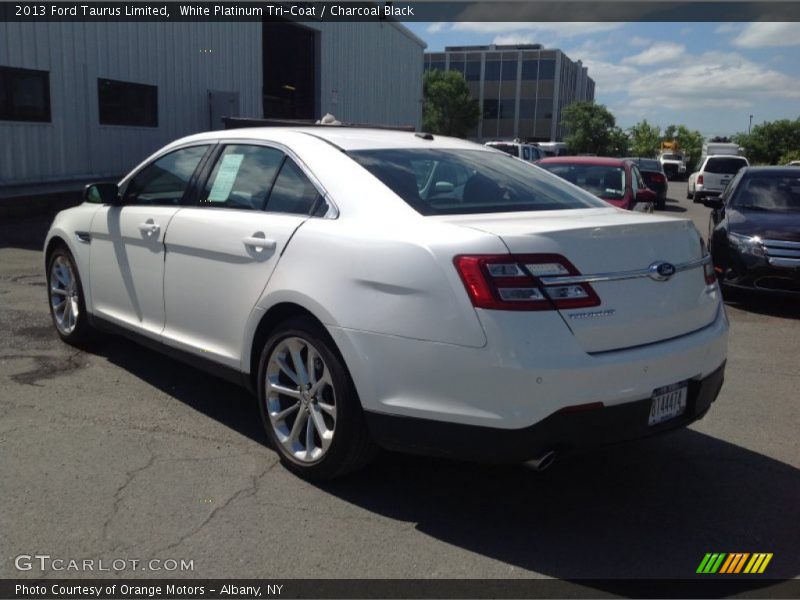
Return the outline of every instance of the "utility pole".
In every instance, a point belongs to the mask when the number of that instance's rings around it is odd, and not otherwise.
[[[749,122],[748,131],[748,135],[750,134],[752,125],[753,115],[749,115]]]

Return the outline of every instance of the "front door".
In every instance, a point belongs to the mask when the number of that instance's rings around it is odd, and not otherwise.
[[[123,206],[103,206],[96,214],[93,220],[89,279],[95,315],[152,337],[158,337],[164,325],[164,299],[163,292],[165,237],[170,221],[179,210],[190,180],[209,146],[202,145],[184,148],[161,156],[138,172],[121,190]]]

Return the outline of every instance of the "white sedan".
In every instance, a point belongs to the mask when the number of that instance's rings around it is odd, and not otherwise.
[[[144,161],[119,183],[87,186],[84,204],[57,214],[44,247],[50,308],[57,332],[66,343],[85,344],[96,329],[121,333],[253,389],[268,437],[288,469],[308,478],[329,478],[360,468],[380,448],[491,461],[529,460],[542,469],[558,454],[602,443],[643,437],[683,426],[704,415],[721,388],[726,357],[728,324],[711,264],[697,230],[688,220],[621,211],[542,169],[469,142],[425,134],[325,126],[300,128],[257,128],[204,133],[175,141]]]

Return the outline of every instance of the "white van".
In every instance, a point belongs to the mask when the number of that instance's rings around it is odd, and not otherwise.
[[[528,162],[534,162],[545,157],[544,153],[536,146],[515,141],[492,141],[485,143],[485,146],[499,150]]]

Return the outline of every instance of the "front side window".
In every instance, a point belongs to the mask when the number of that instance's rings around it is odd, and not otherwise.
[[[51,122],[49,73],[44,71],[6,67],[0,67],[0,120],[47,122]]]
[[[161,157],[137,173],[129,183],[125,191],[124,199],[126,204],[139,205],[176,205],[180,204],[193,174],[208,149],[207,144],[180,149]]]
[[[156,86],[98,78],[98,97],[99,123],[103,125],[119,125],[149,127],[158,127],[158,95]]]
[[[417,211],[424,215],[467,214],[608,207],[601,200],[565,185],[560,179],[521,161],[513,160],[503,154],[478,150],[432,149],[385,149],[377,150],[351,151],[347,154]],[[417,173],[431,163],[435,165],[432,169],[434,180],[421,187]],[[436,173],[454,173],[459,174],[451,180],[438,180]]]
[[[277,149],[259,146],[237,145],[228,145],[224,150],[216,163],[200,200],[201,205],[252,210],[263,210],[276,176],[285,157],[284,153]]]

